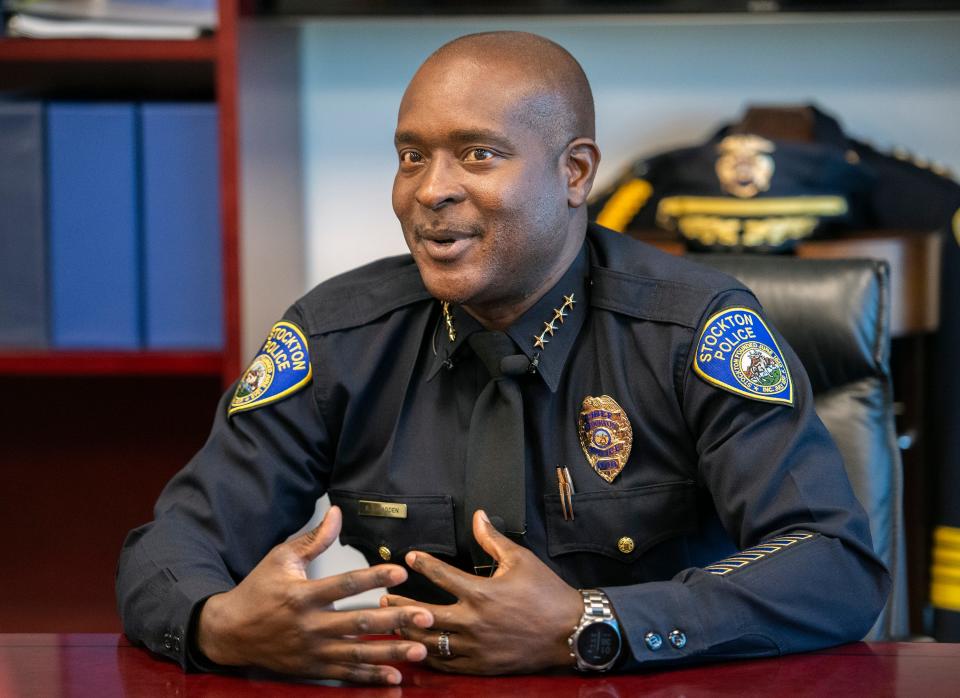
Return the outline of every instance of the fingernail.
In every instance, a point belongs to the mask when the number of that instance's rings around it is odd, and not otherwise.
[[[425,628],[430,626],[432,623],[432,619],[430,615],[423,613],[415,615],[414,620],[415,624]]]
[[[388,678],[388,683],[395,685],[401,683],[402,679],[402,675],[398,673],[391,673]]]
[[[389,605],[389,601],[388,597],[384,595],[380,597],[379,602],[379,606],[382,607],[386,607]]]
[[[409,661],[420,661],[426,658],[427,651],[425,647],[421,645],[415,645],[409,649],[406,656]]]
[[[406,561],[409,566],[413,566],[415,564],[416,560],[416,553],[412,552],[409,552],[406,557]]]
[[[479,513],[481,518],[485,523],[490,524],[490,521],[484,510],[479,510]]]

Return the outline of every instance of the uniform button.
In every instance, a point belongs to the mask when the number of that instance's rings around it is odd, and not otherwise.
[[[381,558],[385,561],[390,561],[392,554],[389,548],[385,546],[381,546],[378,548],[378,552]]]
[[[172,639],[171,634],[168,632],[163,634],[162,641],[163,647],[168,650],[172,649]]]
[[[685,647],[687,640],[685,633],[678,629],[675,629],[669,633],[668,638],[671,645],[676,649],[682,649]]]
[[[635,549],[635,545],[634,541],[631,537],[625,536],[620,538],[617,544],[619,551],[624,554],[629,554]]]
[[[660,634],[653,632],[648,632],[644,637],[644,641],[647,647],[652,651],[657,651],[663,646],[663,640]]]

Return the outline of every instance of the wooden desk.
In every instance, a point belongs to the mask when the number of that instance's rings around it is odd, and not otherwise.
[[[485,678],[445,675],[403,664],[404,682],[400,687],[350,687],[349,691],[338,691],[336,682],[288,682],[260,677],[255,679],[207,675],[184,675],[176,665],[155,657],[115,634],[0,634],[0,695],[5,697],[112,696],[220,696],[234,698],[250,695],[319,697],[343,693],[354,698],[411,698],[448,695],[470,696],[474,698],[512,696],[562,698],[616,698],[639,695],[678,696],[822,696],[827,695],[956,697],[960,688],[960,644],[856,643],[815,653],[771,659],[743,661],[633,675],[585,676],[570,672],[536,676]]]

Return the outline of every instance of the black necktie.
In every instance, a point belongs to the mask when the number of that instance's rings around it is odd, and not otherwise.
[[[530,360],[518,350],[513,341],[503,332],[480,331],[471,335],[467,341],[490,373],[490,379],[477,399],[472,413],[468,438],[465,485],[465,524],[470,532],[474,511],[482,508],[499,531],[521,536],[525,530],[524,426],[522,396],[515,377],[526,373]],[[489,570],[492,560],[474,541],[471,552],[478,574]]]

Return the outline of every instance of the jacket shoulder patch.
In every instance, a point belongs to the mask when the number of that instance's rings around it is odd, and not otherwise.
[[[281,400],[305,387],[312,379],[312,369],[308,353],[308,343],[301,329],[291,322],[281,320],[272,327],[265,342],[241,378],[228,408],[228,416]]]
[[[731,307],[716,313],[707,320],[698,340],[693,367],[698,376],[710,384],[736,394],[758,400],[789,405],[793,404],[792,382],[789,369],[773,335],[757,312],[746,307]]]

